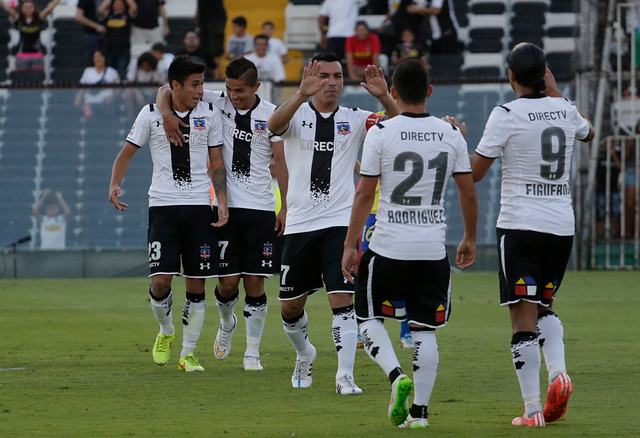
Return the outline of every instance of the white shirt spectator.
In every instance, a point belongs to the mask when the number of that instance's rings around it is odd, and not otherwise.
[[[118,83],[120,80],[117,70],[111,67],[107,67],[103,72],[98,72],[95,67],[86,67],[80,80],[80,84],[90,85],[105,84],[109,84]]]
[[[271,37],[268,42],[269,48],[269,53],[273,53],[281,58],[288,54],[289,50],[282,40],[277,38]]]
[[[365,0],[325,0],[322,5],[318,15],[328,17],[329,21],[327,32],[327,38],[347,38],[355,35],[355,26],[359,13],[359,9],[368,2]]]
[[[245,56],[245,58],[253,62],[258,70],[258,81],[265,81],[280,82],[285,80],[286,76],[283,64],[279,56],[274,53],[270,52],[264,56],[260,56],[254,52]]]

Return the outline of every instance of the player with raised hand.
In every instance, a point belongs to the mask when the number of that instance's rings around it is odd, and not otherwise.
[[[451,309],[450,265],[445,248],[444,196],[448,179],[453,176],[460,194],[460,205],[464,226],[464,234],[457,251],[457,266],[463,270],[474,264],[476,253],[477,194],[473,183],[466,142],[458,129],[425,112],[425,104],[432,91],[427,71],[419,60],[412,59],[399,64],[393,75],[391,93],[400,108],[401,115],[377,124],[369,130],[365,140],[361,165],[361,179],[355,194],[348,232],[344,241],[342,273],[353,284],[355,274],[355,307],[365,350],[387,375],[391,384],[391,399],[388,414],[393,425],[411,428],[424,428],[428,426],[427,409],[438,369],[438,350],[435,329],[446,325]],[[402,370],[383,322],[387,318],[408,321],[414,342],[413,381]],[[379,182],[379,202],[376,225],[369,246],[358,264],[357,241],[373,204]],[[414,385],[415,390],[413,403],[409,409],[407,399]]]
[[[343,87],[343,74],[340,60],[332,53],[320,53],[305,67],[299,88],[293,97],[276,109],[267,124],[270,131],[284,139],[286,164],[289,172],[289,189],[287,195],[286,227],[281,269],[280,298],[284,330],[296,351],[297,357],[291,383],[294,388],[306,388],[312,385],[312,369],[317,353],[308,336],[308,319],[304,309],[307,298],[325,286],[333,313],[332,334],[338,357],[338,369],[336,375],[336,393],[341,394],[358,394],[363,391],[355,384],[353,373],[356,349],[357,327],[353,307],[353,286],[346,282],[341,272],[340,259],[354,192],[354,170],[360,145],[368,128],[381,118],[368,111],[341,107],[338,103]],[[398,114],[397,106],[389,94],[382,70],[370,65],[366,71],[366,82],[361,84],[384,105],[387,116],[392,117]]]
[[[588,119],[557,88],[554,77],[547,67],[544,52],[533,43],[520,43],[513,48],[508,56],[509,80],[517,98],[513,101],[495,107],[489,117],[482,137],[471,160],[474,181],[481,181],[496,158],[502,157],[501,207],[497,222],[497,234],[501,306],[509,306],[513,330],[511,352],[525,407],[525,414],[512,420],[512,425],[536,427],[557,420],[564,415],[573,386],[566,372],[563,325],[551,308],[562,281],[571,251],[575,225],[569,181],[570,167],[575,139],[588,143],[594,136],[594,131]],[[544,410],[541,404],[539,374],[541,359],[539,346],[543,352],[548,372],[549,386]]]

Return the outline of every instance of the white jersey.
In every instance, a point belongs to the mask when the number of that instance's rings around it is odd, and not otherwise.
[[[446,256],[445,245],[446,224],[445,220],[444,199],[447,183],[452,175],[471,172],[466,142],[458,129],[438,118],[425,114],[404,113],[370,128],[365,140],[361,166],[361,176],[379,176],[379,205],[376,215],[376,224],[369,247],[375,252],[385,257],[400,260],[440,260]]]
[[[267,211],[274,211],[276,202],[272,185],[272,179],[269,168],[269,161],[272,154],[271,141],[276,142],[282,140],[267,130],[266,123],[275,109],[275,105],[261,99],[256,95],[257,100],[254,107],[246,111],[237,111],[233,106],[228,96],[225,92],[205,90],[203,101],[211,103],[220,110],[222,122],[223,144],[223,156],[227,177],[227,189],[228,207],[235,208],[243,208]]]
[[[353,175],[359,149],[366,133],[366,124],[369,117],[378,117],[367,111],[338,107],[335,112],[323,115],[318,112],[311,103],[306,102],[296,111],[287,129],[281,136],[285,142],[285,157],[289,175],[289,184],[287,194],[287,210],[285,234],[300,233],[337,226],[348,226],[355,188]]]
[[[258,80],[262,82],[270,81],[275,82],[280,82],[285,80],[286,78],[285,70],[282,62],[279,56],[274,53],[268,53],[262,57],[258,56],[255,52],[246,55],[245,58],[253,62],[258,71]]]
[[[148,142],[153,164],[152,182],[149,191],[149,206],[200,205],[211,205],[210,180],[207,170],[209,148],[222,146],[221,114],[210,104],[201,102],[192,110],[182,116],[177,114],[189,127],[180,127],[185,141],[181,147],[171,145],[165,134],[162,115],[155,104],[146,105],[139,113],[125,141],[139,147]]]
[[[566,236],[574,234],[574,217],[569,182],[571,158],[575,139],[583,139],[587,137],[590,127],[588,121],[582,117],[575,106],[564,98],[540,96],[525,96],[494,108],[488,119],[482,138],[476,150],[477,155],[492,159],[502,157],[502,172],[501,207],[497,223],[498,228],[536,231]]]
[[[51,216],[43,215],[40,226],[41,249],[49,249],[53,250],[64,249],[66,245],[66,229],[67,223],[64,215],[62,214],[55,216]]]

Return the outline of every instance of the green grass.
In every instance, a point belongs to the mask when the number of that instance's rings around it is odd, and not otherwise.
[[[209,284],[209,305],[198,356],[206,372],[190,374],[178,372],[179,341],[175,343],[171,363],[163,368],[153,364],[150,351],[157,329],[147,297],[148,278],[90,280],[0,280],[0,325],[3,334],[0,361],[0,437],[82,436],[159,437],[189,436],[266,437],[339,437],[404,436],[423,432],[394,429],[386,416],[390,385],[382,372],[360,349],[356,357],[356,382],[365,391],[361,397],[339,396],[334,393],[336,358],[330,332],[331,315],[323,292],[308,300],[310,338],[320,353],[314,367],[314,385],[308,390],[293,390],[289,384],[296,354],[282,330],[275,278],[268,282],[270,312],[262,345],[264,372],[247,373],[240,368],[245,344],[243,322],[235,333],[232,353],[226,361],[215,361],[211,348],[218,325],[212,294],[213,284]],[[638,317],[640,313],[640,272],[572,272],[567,275],[554,308],[564,322],[568,369],[576,387],[565,418],[541,431],[511,427],[510,420],[521,413],[522,402],[509,351],[510,329],[507,310],[497,306],[497,273],[466,273],[453,276],[453,311],[449,326],[438,331],[440,368],[430,405],[430,429],[426,432],[432,437],[497,437],[542,434],[546,437],[612,437],[637,436],[638,407],[640,403],[640,343]],[[174,316],[179,340],[181,335],[180,322],[184,285],[176,278]],[[404,370],[411,371],[412,351],[397,349]],[[393,341],[398,340],[399,324],[388,322]],[[242,316],[241,306],[236,307],[237,316]]]

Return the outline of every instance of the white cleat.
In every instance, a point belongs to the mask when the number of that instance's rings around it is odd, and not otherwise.
[[[243,359],[243,367],[245,371],[261,371],[264,369],[260,362],[260,360],[259,356],[249,355],[245,355]]]
[[[312,367],[314,362],[317,355],[317,351],[313,345],[311,347],[313,352],[311,358],[308,360],[302,360],[299,358],[297,358],[295,367],[292,376],[291,381],[293,388],[309,388],[312,384]]]
[[[217,333],[213,348],[214,350],[214,358],[221,360],[226,359],[230,352],[231,348],[231,343],[233,334],[237,325],[237,319],[234,313],[233,318],[234,323],[233,328],[228,330],[223,328],[221,323]]]
[[[346,374],[336,380],[336,393],[342,395],[357,395],[363,392],[355,383],[353,375]]]

